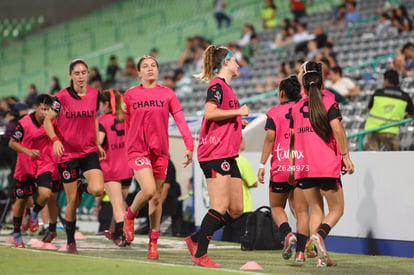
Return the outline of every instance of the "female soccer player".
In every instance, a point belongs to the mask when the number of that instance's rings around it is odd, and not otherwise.
[[[302,81],[307,97],[296,104],[292,110],[290,149],[290,165],[295,168],[289,172],[289,184],[295,184],[295,179],[298,187],[303,189],[304,195],[311,211],[310,224],[311,239],[318,250],[318,266],[327,266],[329,259],[328,254],[324,245],[324,239],[343,214],[344,200],[340,174],[353,174],[354,167],[349,155],[346,136],[341,120],[341,115],[338,105],[333,98],[323,96],[321,91],[323,83],[321,74],[315,70],[304,72]],[[329,213],[325,218],[323,208],[322,195],[327,199]],[[303,152],[303,158],[294,158],[294,152]]]
[[[103,114],[98,118],[99,126],[99,141],[106,152],[106,158],[100,162],[104,177],[104,188],[109,197],[113,211],[113,218],[115,222],[115,228],[109,237],[115,244],[121,247],[126,245],[127,243],[123,234],[123,216],[127,207],[125,200],[132,178],[132,173],[128,166],[125,142],[125,131],[123,106],[123,97],[119,92],[109,89],[100,94],[100,110]]]
[[[157,61],[152,56],[142,56],[137,64],[138,75],[141,79],[141,84],[126,91],[124,96],[125,108],[125,121],[127,140],[127,155],[129,167],[133,169],[135,177],[141,188],[125,215],[123,231],[127,241],[131,242],[134,238],[134,219],[142,207],[149,201],[149,215],[150,225],[148,251],[147,258],[152,259],[158,259],[157,243],[159,232],[162,209],[160,201],[162,186],[167,174],[169,145],[168,138],[168,128],[169,114],[171,113],[183,137],[186,147],[184,167],[191,163],[194,146],[191,133],[187,125],[180,105],[176,96],[172,90],[157,84],[159,69]]]
[[[58,92],[52,105],[52,110],[45,119],[44,124],[45,129],[49,137],[52,141],[54,154],[58,157],[58,162],[59,172],[63,182],[67,198],[67,205],[65,213],[65,226],[67,237],[67,252],[73,254],[78,254],[74,237],[76,221],[76,208],[80,200],[79,196],[85,191],[94,196],[102,196],[103,192],[103,175],[99,163],[99,158],[105,158],[105,152],[99,144],[98,125],[96,114],[99,107],[99,97],[98,90],[87,86],[88,72],[88,67],[85,61],[77,59],[70,63],[69,68],[70,86]],[[81,171],[86,179],[88,184],[81,184],[78,191],[78,181]]]
[[[14,239],[16,247],[24,247],[20,232],[20,226],[25,205],[28,197],[34,194],[34,204],[30,226],[30,230],[35,233],[38,229],[38,216],[40,211],[46,204],[52,195],[52,190],[57,189],[60,183],[52,182],[52,175],[57,176],[56,165],[53,160],[52,151],[52,143],[47,136],[43,126],[43,122],[50,109],[52,100],[48,94],[41,94],[36,97],[34,107],[35,111],[19,120],[18,124],[12,135],[12,137],[9,142],[9,146],[14,150],[18,152],[18,159],[15,172],[16,186],[15,194],[17,199],[13,210],[14,214]],[[33,184],[37,181],[37,187]]]
[[[280,81],[278,97],[281,104],[271,108],[267,113],[266,132],[258,173],[258,178],[259,182],[264,183],[264,178],[265,172],[264,165],[272,152],[270,177],[269,200],[272,212],[272,216],[275,222],[280,229],[284,245],[281,256],[285,259],[289,259],[292,253],[291,249],[293,244],[297,242],[295,261],[305,261],[304,250],[308,236],[309,224],[308,206],[304,197],[301,189],[295,188],[288,183],[289,167],[289,136],[290,130],[289,126],[291,117],[292,108],[301,98],[300,93],[301,87],[296,76],[291,76]],[[297,233],[297,237],[293,234],[288,222],[288,218],[284,208],[289,197],[297,221],[296,225]],[[297,158],[303,157],[299,150],[293,154]],[[304,166],[303,169],[308,169]]]
[[[241,117],[250,114],[247,106],[241,106],[229,84],[232,78],[238,75],[239,66],[233,53],[226,48],[211,45],[204,51],[203,71],[196,77],[201,80],[210,81],[205,102],[205,111],[200,132],[200,138],[198,150],[198,160],[205,175],[210,199],[210,209],[204,217],[199,232],[185,239],[191,254],[193,263],[205,267],[220,268],[221,266],[212,261],[207,254],[208,245],[213,233],[231,219],[239,217],[243,211],[242,180],[235,159],[238,155],[240,145],[242,128],[247,125],[247,121],[242,121]]]

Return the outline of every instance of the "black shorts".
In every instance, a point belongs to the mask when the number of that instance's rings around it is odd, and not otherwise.
[[[121,183],[122,187],[128,187],[130,186],[132,182],[132,178],[129,178],[121,180]]]
[[[302,189],[307,189],[315,187],[319,187],[321,189],[325,191],[331,190],[335,190],[336,191],[342,188],[341,178],[333,178],[323,177],[321,178],[306,178],[298,179],[297,182],[297,186]]]
[[[81,174],[89,170],[96,169],[101,170],[99,163],[99,159],[98,154],[95,152],[84,156],[86,157],[76,159],[62,163],[58,163],[59,173],[63,183],[70,183],[75,181],[79,178]]]
[[[43,187],[51,189],[51,191],[55,193],[63,190],[63,186],[61,182],[59,181],[53,181],[52,178],[52,173],[50,172],[45,172],[37,177],[37,183],[38,187]]]
[[[24,181],[21,181],[15,180],[15,187],[14,194],[15,198],[17,198],[22,199],[27,198],[33,195],[35,188],[35,178],[31,177]]]
[[[270,181],[269,184],[269,192],[276,193],[288,193],[294,189],[294,186],[291,185],[287,182],[276,182]]]
[[[223,158],[225,159],[220,159],[202,162],[199,163],[201,168],[203,171],[206,178],[214,178],[216,177],[216,173],[218,173],[222,175],[231,175],[232,178],[241,178],[241,175],[238,167],[235,158]]]

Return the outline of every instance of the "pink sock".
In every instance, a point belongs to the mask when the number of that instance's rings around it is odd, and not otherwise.
[[[132,220],[136,218],[138,214],[139,213],[135,213],[135,214],[132,212],[130,207],[128,207],[126,215],[126,218]]]
[[[154,231],[150,229],[148,236],[149,235],[150,242],[155,243],[157,243],[157,241],[159,237],[159,229],[158,231]]]

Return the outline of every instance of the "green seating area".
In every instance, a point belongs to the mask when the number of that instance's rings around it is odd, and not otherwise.
[[[30,18],[15,19],[17,18],[11,19],[6,18],[0,22],[0,43],[4,40],[16,39],[35,30],[39,27],[43,26],[45,22],[44,17],[41,16],[37,18],[32,17]]]
[[[120,67],[124,67],[124,60],[129,56],[136,58],[148,53],[151,48],[156,47],[159,51],[159,61],[163,62],[177,60],[182,49],[185,39],[190,36],[201,35],[210,39],[215,43],[219,44],[239,39],[241,35],[241,30],[244,23],[251,23],[256,27],[257,31],[261,31],[260,11],[265,1],[251,0],[227,0],[228,6],[226,10],[232,17],[232,27],[218,30],[213,15],[213,1],[197,0],[128,0],[111,4],[90,14],[25,37],[20,41],[16,40],[8,46],[0,48],[0,97],[12,95],[22,98],[25,94],[29,84],[35,83],[41,92],[49,82],[49,78],[53,76],[59,77],[63,86],[67,84],[68,63],[75,58],[84,58],[90,66],[97,66],[103,73],[111,54],[117,55]],[[341,2],[336,0],[313,0],[313,6],[308,9],[312,12],[318,12],[331,9],[332,3]],[[292,17],[289,11],[288,1],[275,0],[278,9],[277,18],[279,23],[286,17]]]

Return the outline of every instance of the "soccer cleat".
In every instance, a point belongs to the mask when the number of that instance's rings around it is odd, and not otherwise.
[[[295,261],[298,262],[303,262],[305,261],[305,257],[304,253],[299,251],[299,252],[296,253],[295,257]]]
[[[34,233],[35,231],[36,233],[39,227],[39,220],[37,217],[34,221],[33,219],[33,215],[29,222],[30,231]]]
[[[328,266],[337,266],[337,263],[328,257],[327,267]]]
[[[148,245],[148,251],[147,258],[150,259],[157,260],[159,258],[159,254],[157,248],[157,243],[153,242],[149,242]]]
[[[318,257],[318,261],[317,266],[327,265],[329,259],[327,251],[325,247],[324,242],[321,236],[317,233],[311,236],[311,239],[315,246],[316,246]]]
[[[313,243],[309,238],[306,243],[305,250],[305,254],[307,258],[315,258],[317,255],[317,251],[316,253],[315,248]]]
[[[201,258],[196,258],[194,255],[192,258],[192,263],[196,265],[203,266],[201,267],[216,268],[221,268],[221,265],[219,265],[214,262],[208,257],[207,252],[206,254],[200,257]]]
[[[191,236],[189,236],[183,240],[187,243],[186,244],[188,249],[192,257],[193,256],[194,256],[196,252],[198,247],[198,243],[193,241],[191,238]]]
[[[104,236],[109,240],[113,240],[112,233],[113,235],[113,231],[109,230],[105,230],[104,232]]]
[[[283,259],[287,260],[291,257],[292,253],[292,247],[297,241],[296,236],[292,233],[290,232],[285,238],[284,242],[284,246],[282,250],[282,255]]]
[[[21,230],[22,232],[26,232],[29,229],[30,225],[31,217],[31,213],[29,212],[28,214],[27,212],[23,219],[23,221],[21,225]]]
[[[46,243],[50,243],[57,237],[57,233],[56,232],[52,232],[48,230],[47,230],[42,240],[42,241]]]
[[[78,254],[78,252],[76,247],[76,243],[75,242],[73,243],[67,244],[66,251],[69,254]]]
[[[124,219],[123,233],[125,237],[128,242],[132,242],[134,239],[134,219],[128,219],[125,214]]]
[[[21,237],[21,234],[19,233],[15,233],[13,234],[14,242],[14,246],[17,248],[25,248],[25,246]]]
[[[319,267],[326,267],[327,265],[327,264],[323,262],[319,257],[317,260],[317,262],[316,266]]]

